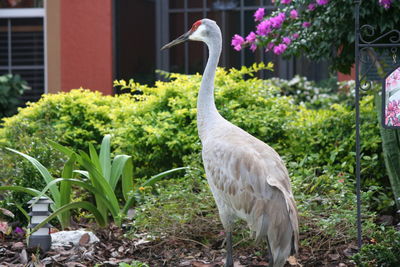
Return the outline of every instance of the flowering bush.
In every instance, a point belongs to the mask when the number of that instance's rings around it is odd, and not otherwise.
[[[278,55],[291,56],[305,55],[313,60],[325,59],[332,60],[332,68],[348,74],[351,66],[354,61],[354,2],[349,0],[299,0],[295,1],[289,0],[277,0],[273,1],[277,7],[277,11],[267,14],[264,8],[258,8],[254,14],[254,19],[257,24],[255,30],[250,32],[246,38],[236,34],[232,40],[232,46],[238,51],[247,46],[253,51],[259,47]],[[382,32],[400,26],[400,19],[397,14],[400,10],[400,1],[386,0],[375,0],[373,1],[363,1],[361,6],[360,19],[361,25],[368,23],[377,29],[376,33]]]

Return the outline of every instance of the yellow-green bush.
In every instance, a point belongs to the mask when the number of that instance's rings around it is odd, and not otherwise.
[[[196,101],[201,75],[191,75],[171,74],[169,82],[157,82],[154,87],[120,81],[115,84],[134,90],[135,95],[104,96],[99,93],[81,89],[54,95],[45,95],[39,102],[30,104],[13,117],[7,118],[0,129],[0,140],[1,148],[10,147],[35,157],[55,174],[62,162],[60,155],[50,149],[45,140],[47,138],[76,149],[86,149],[89,141],[99,145],[103,136],[109,133],[113,135],[114,152],[132,155],[136,177],[145,177],[173,167],[182,166],[184,157],[194,154],[198,155],[201,146],[196,127]],[[228,70],[218,69],[215,84],[216,104],[222,115],[237,125],[274,147],[284,158],[287,162],[295,184],[302,190],[327,192],[336,186],[340,177],[352,177],[355,160],[354,153],[354,109],[346,104],[336,104],[329,106],[329,96],[324,96],[324,108],[316,109],[300,104],[301,95],[282,96],[279,81],[261,80],[253,77],[253,71],[261,67]],[[366,97],[361,104],[361,111],[365,123],[363,127],[363,172],[373,185],[385,184],[387,178],[384,171],[375,111],[370,97]],[[0,153],[0,182],[10,183],[42,189],[42,180],[29,164],[16,158],[2,149]],[[333,103],[338,103],[338,98],[334,97]]]

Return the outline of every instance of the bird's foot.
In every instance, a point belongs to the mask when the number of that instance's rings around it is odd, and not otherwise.
[[[234,267],[233,261],[232,258],[229,260],[227,259],[225,264],[224,267]]]

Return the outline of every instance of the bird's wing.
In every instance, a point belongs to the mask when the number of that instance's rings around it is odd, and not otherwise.
[[[208,142],[203,143],[203,158],[209,180],[219,192],[219,194],[229,206],[233,207],[236,212],[244,214],[244,216],[253,215],[257,218],[267,209],[266,205],[269,205],[268,209],[272,209],[275,204],[279,205],[282,203],[274,203],[273,198],[277,198],[274,194],[275,190],[268,190],[272,187],[278,190],[282,193],[285,203],[283,207],[275,207],[275,209],[283,208],[287,208],[294,233],[294,239],[295,249],[297,252],[298,236],[298,232],[297,209],[291,189],[290,181],[286,167],[276,151],[264,143],[240,129],[235,127],[224,132],[214,138]]]

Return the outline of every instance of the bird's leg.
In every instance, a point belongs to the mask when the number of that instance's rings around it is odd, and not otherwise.
[[[227,255],[226,260],[225,267],[233,267],[233,256],[232,239],[232,234],[231,232],[227,232],[226,235],[226,247]]]
[[[268,239],[268,236],[267,238],[266,241],[267,239],[268,251],[268,267],[273,267],[274,265],[273,257],[271,248],[270,243]]]

